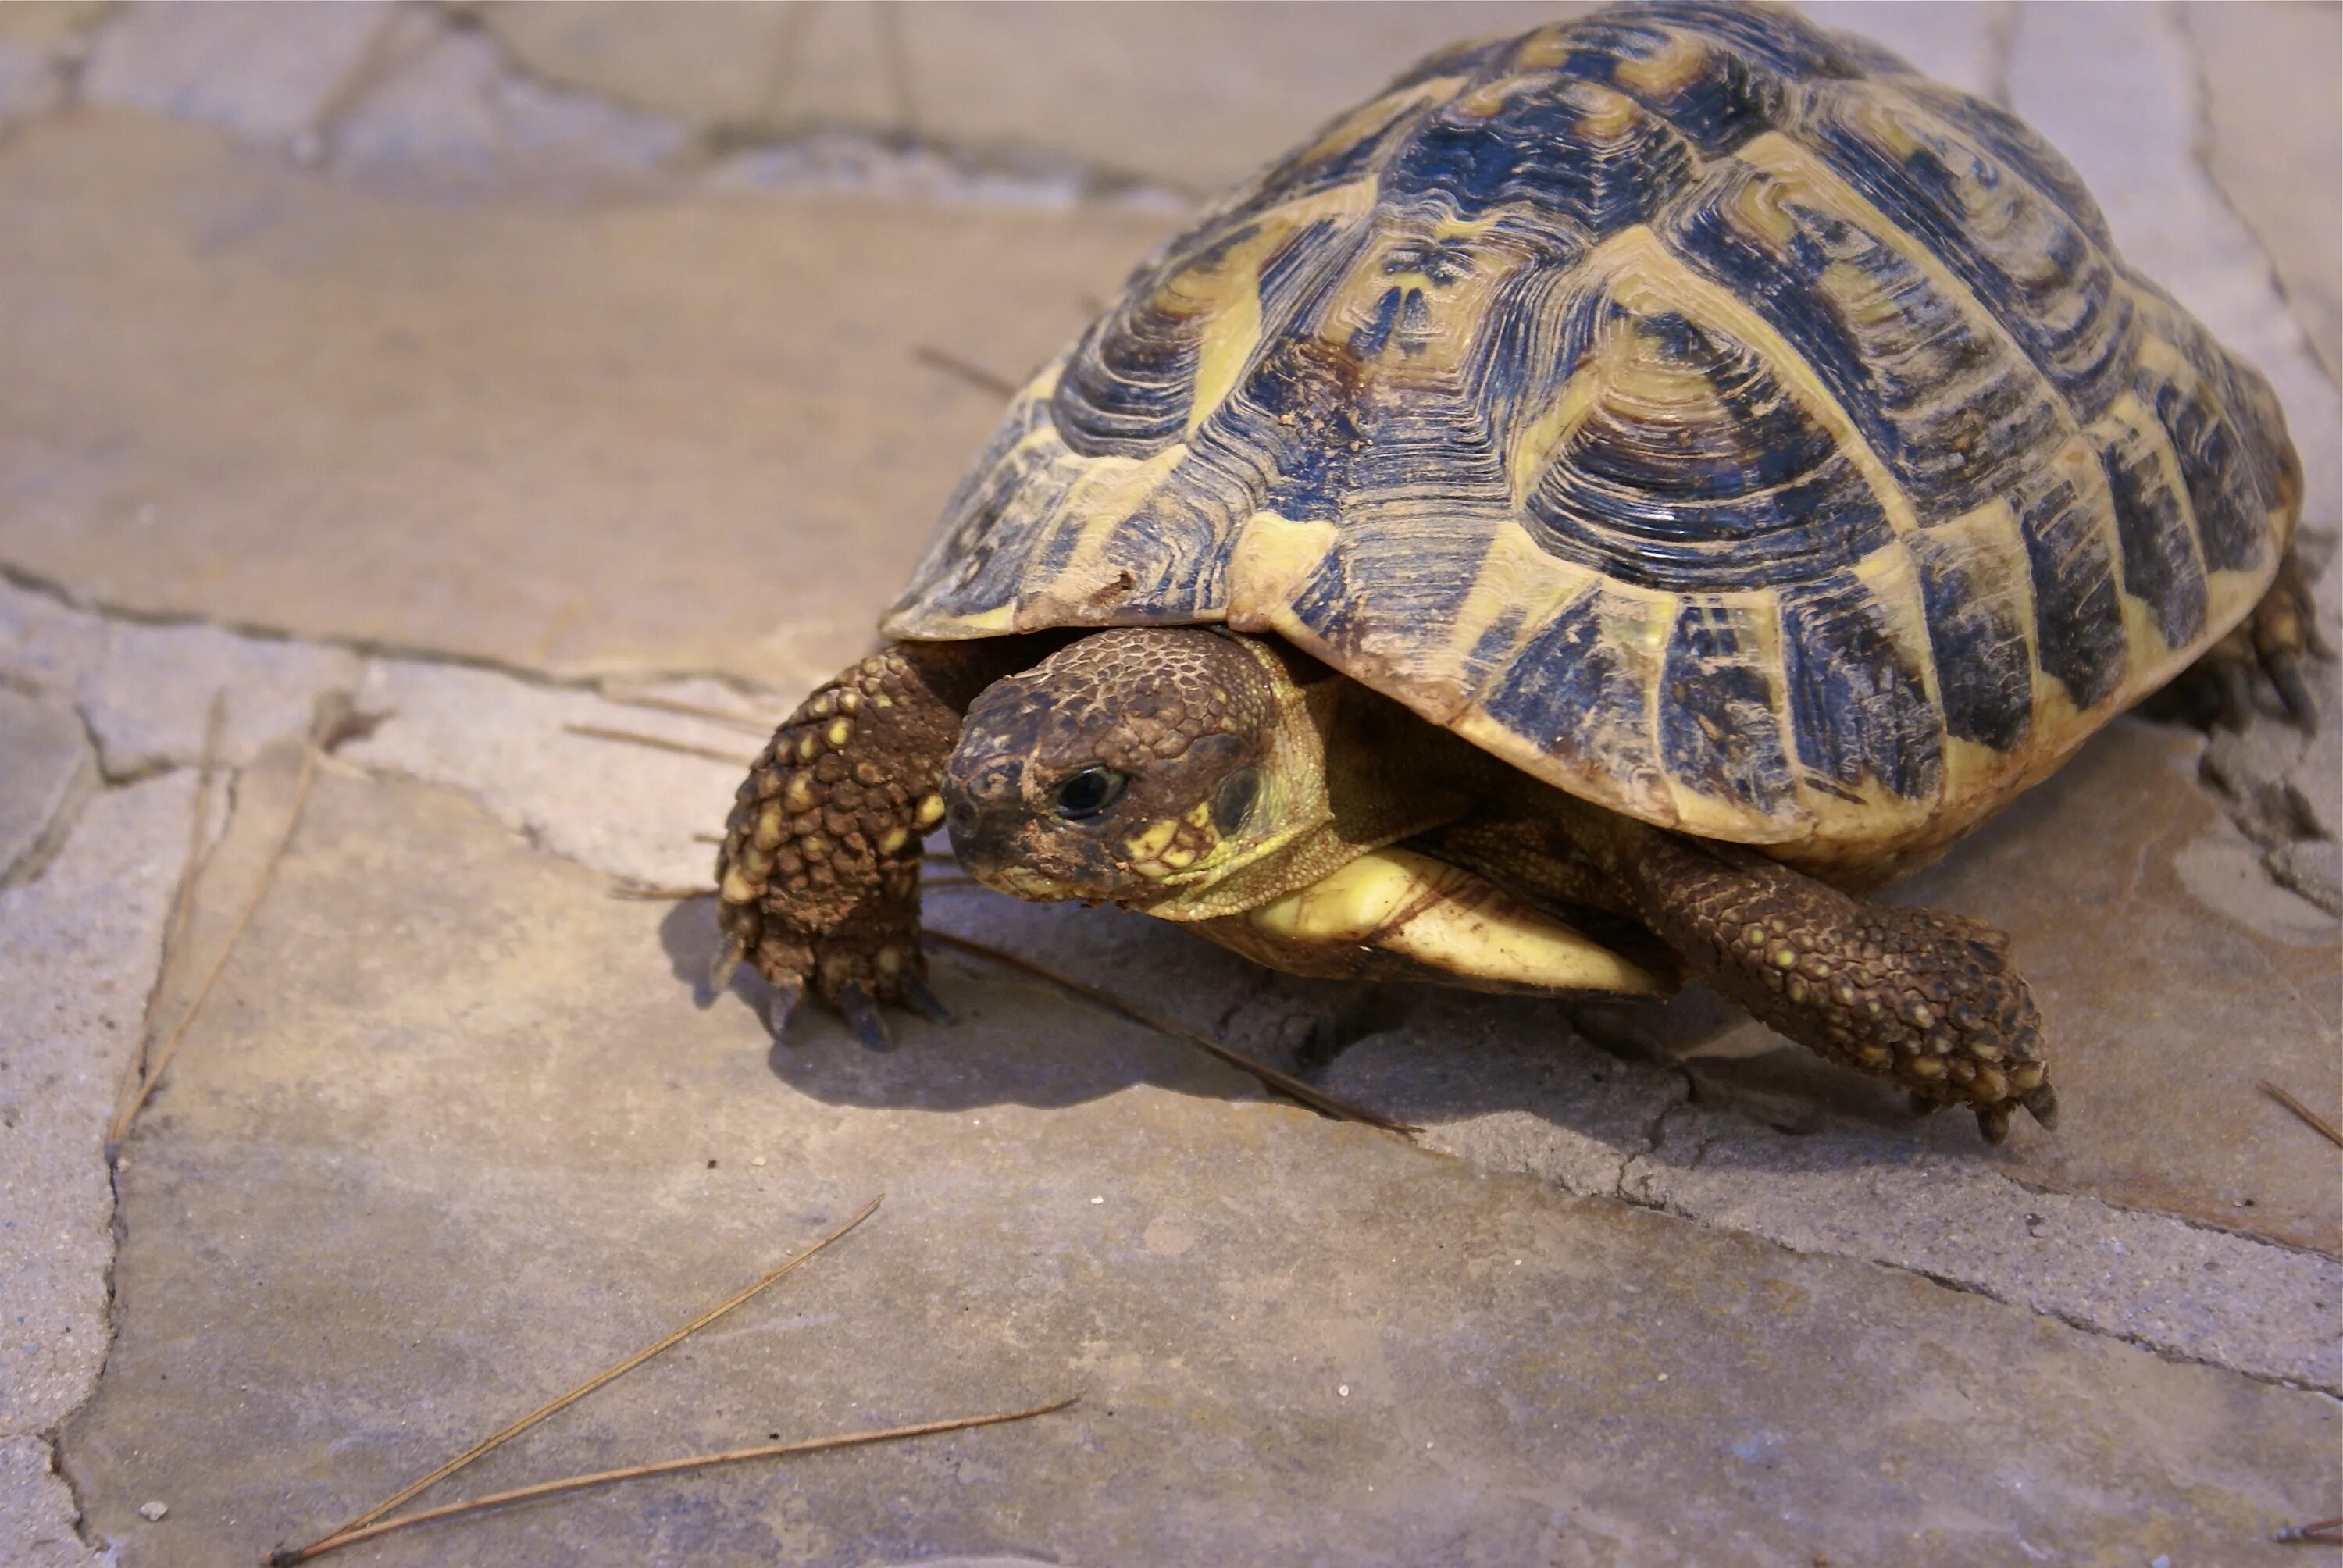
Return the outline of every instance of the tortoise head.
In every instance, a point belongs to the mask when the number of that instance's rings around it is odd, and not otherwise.
[[[1281,776],[1279,734],[1293,719],[1272,658],[1236,637],[1202,628],[1108,629],[1080,639],[1030,670],[992,684],[971,704],[941,784],[950,840],[960,863],[987,885],[1027,899],[1104,900],[1142,906],[1206,884],[1290,839],[1296,825],[1281,819],[1323,795]]]

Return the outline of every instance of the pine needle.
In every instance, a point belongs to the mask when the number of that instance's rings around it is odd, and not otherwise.
[[[166,974],[170,958],[179,953],[192,914],[203,859],[225,724],[225,690],[216,691],[210,704],[198,762],[198,777],[187,850],[162,950]],[[151,1017],[142,1030],[139,1042],[118,1087],[109,1123],[126,1127],[135,1100],[145,1080],[153,1038]],[[159,983],[149,1011],[164,1001]]]
[[[981,390],[1004,398],[1013,397],[1019,389],[1017,384],[993,371],[937,347],[922,345],[914,348],[914,357],[919,362],[953,376]]]
[[[950,1419],[709,1453],[568,1477],[498,1493],[348,1531],[297,1549],[277,1552],[267,1561],[270,1568],[286,1568],[341,1548],[412,1526],[529,1499],[627,1480],[739,1462],[857,1446],[1035,1418],[1072,1406],[1081,1396],[1071,1395],[1051,1402],[1022,1410]]]
[[[608,890],[608,896],[616,899],[646,901],[683,901],[699,898],[714,896],[718,890],[714,885],[672,886],[651,884],[619,879]]]
[[[702,719],[716,723],[735,727],[760,737],[769,737],[779,722],[757,716],[650,694],[606,695],[605,699],[616,704]]]
[[[737,1293],[673,1332],[478,1443],[461,1454],[308,1545],[273,1556],[271,1563],[296,1563],[381,1532],[366,1528],[399,1505],[493,1451],[508,1440],[659,1354],[769,1288],[860,1224],[884,1201],[883,1193],[835,1230]],[[548,1483],[547,1491],[618,1478],[617,1473],[579,1481]],[[508,1499],[507,1495],[457,1506],[453,1512]],[[451,1509],[414,1515],[401,1524],[442,1515]]]
[[[752,767],[758,759],[754,757],[639,733],[599,726],[568,723],[563,727],[567,732],[583,737],[634,745],[646,748],[710,759],[744,768]]]
[[[2258,1081],[2258,1087],[2332,1143],[2343,1148],[2343,1133],[2292,1094],[2268,1081]]]
[[[1022,956],[945,932],[927,929],[921,935],[929,942],[970,954],[1021,970],[1106,1010],[1162,1033],[1182,1039],[1292,1100],[1335,1119],[1356,1121],[1411,1138],[1422,1129],[1389,1119],[1329,1094],[1176,1021],[1146,1011],[1111,994]]]

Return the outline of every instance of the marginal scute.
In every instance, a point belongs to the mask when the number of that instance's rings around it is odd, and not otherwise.
[[[1747,843],[1817,869],[1925,859],[2227,632],[2268,585],[2294,526],[2301,477],[2269,386],[2116,255],[2104,217],[2065,160],[2008,113],[1919,76],[1897,58],[1773,7],[1660,0],[1443,52],[1272,164],[1147,260],[1101,321],[1019,396],[882,626],[894,638],[959,638],[1054,628],[1222,622],[1279,636],[1557,788],[1650,821]]]

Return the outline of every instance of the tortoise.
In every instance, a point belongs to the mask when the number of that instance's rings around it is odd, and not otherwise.
[[[2292,550],[2302,476],[2268,383],[2117,255],[2105,218],[2066,162],[2013,115],[1786,11],[1662,0],[1437,53],[1232,192],[1136,267],[1119,300],[1017,393],[880,626],[884,646],[815,691],[779,729],[740,788],[718,863],[721,985],[744,955],[769,980],[775,1034],[808,988],[884,1046],[883,1002],[949,1017],[922,979],[920,840],[940,825],[978,879],[1022,899],[1103,900],[1172,920],[1265,964],[1305,975],[1419,978],[1505,992],[1650,994],[1701,978],[1783,1034],[1847,1067],[1899,1080],[1922,1110],[1967,1104],[1994,1141],[2021,1106],[2047,1126],[2056,1110],[2038,1011],[1999,931],[1955,914],[1866,901],[2058,767],[2093,730],[2195,665],[2264,672],[2298,707],[2310,609]]]

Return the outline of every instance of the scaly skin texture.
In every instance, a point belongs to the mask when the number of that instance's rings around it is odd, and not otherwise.
[[[1928,910],[1866,904],[1748,850],[1622,822],[1614,830],[1613,864],[1644,920],[1700,975],[1764,1023],[1835,1061],[1905,1083],[1923,1109],[1964,1103],[1973,1108],[1988,1142],[2005,1138],[2012,1111],[2023,1105],[2047,1127],[2056,1114],[2036,1009],[2024,980],[2008,966],[2005,935],[1967,919]]]
[[[895,644],[859,662],[811,694],[779,729],[739,788],[716,867],[724,946],[717,964],[719,981],[745,956],[772,985],[775,1031],[804,988],[844,1010],[866,1038],[882,1034],[874,1003],[924,1000],[924,958],[919,942],[920,840],[943,817],[936,779],[960,733],[962,714],[978,691],[1029,654],[1015,638],[961,644]]]

